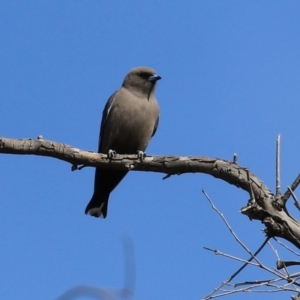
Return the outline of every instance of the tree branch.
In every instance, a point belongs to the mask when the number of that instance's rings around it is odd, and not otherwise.
[[[74,147],[52,141],[44,140],[41,136],[36,139],[11,139],[0,137],[0,153],[7,154],[30,155],[46,156],[65,161],[71,164],[73,170],[82,165],[86,166],[106,168],[120,170],[145,171],[164,173],[168,176],[189,173],[202,173],[207,174],[225,181],[248,192],[250,195],[252,189],[255,199],[250,199],[247,205],[240,210],[251,219],[259,220],[264,223],[266,227],[265,231],[268,237],[281,237],[289,241],[300,249],[300,226],[299,222],[290,216],[285,208],[276,205],[275,197],[273,193],[266,187],[262,181],[247,169],[240,166],[235,162],[214,158],[199,156],[182,157],[178,156],[148,156],[141,162],[136,155],[118,155],[111,160],[107,159],[107,155],[84,151]]]

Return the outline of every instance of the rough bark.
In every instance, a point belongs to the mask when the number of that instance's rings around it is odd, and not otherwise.
[[[167,177],[178,174],[189,173],[205,173],[225,181],[248,192],[250,196],[250,198],[246,206],[241,209],[241,213],[245,214],[251,219],[260,220],[266,227],[265,231],[267,235],[271,237],[275,236],[283,238],[289,241],[300,249],[300,224],[297,220],[290,216],[286,209],[285,204],[290,194],[289,190],[282,197],[275,197],[274,195],[263,182],[246,168],[240,166],[235,162],[220,159],[201,156],[191,156],[187,157],[175,156],[148,156],[142,161],[138,160],[136,155],[118,155],[112,160],[107,159],[107,155],[84,151],[68,145],[46,140],[41,137],[34,139],[9,139],[0,137],[0,153],[7,154],[29,155],[48,156],[68,162],[72,165],[72,170],[79,169],[86,166],[95,167],[99,167],[122,170],[127,169],[134,171],[147,171],[165,173]],[[300,181],[298,176],[290,190],[295,190]]]

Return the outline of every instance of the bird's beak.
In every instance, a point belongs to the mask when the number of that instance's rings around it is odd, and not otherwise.
[[[159,75],[155,74],[154,74],[147,79],[151,82],[155,82],[161,79],[161,77]]]

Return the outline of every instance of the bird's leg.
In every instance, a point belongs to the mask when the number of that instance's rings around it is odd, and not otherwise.
[[[139,150],[137,152],[138,159],[141,161],[143,161],[144,160],[146,156],[146,152]]]
[[[111,160],[111,159],[115,158],[117,153],[116,152],[115,150],[109,149],[107,154],[107,158]]]

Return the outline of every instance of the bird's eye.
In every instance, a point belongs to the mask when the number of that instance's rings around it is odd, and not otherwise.
[[[141,77],[147,79],[152,75],[146,72],[142,72],[138,75]]]

